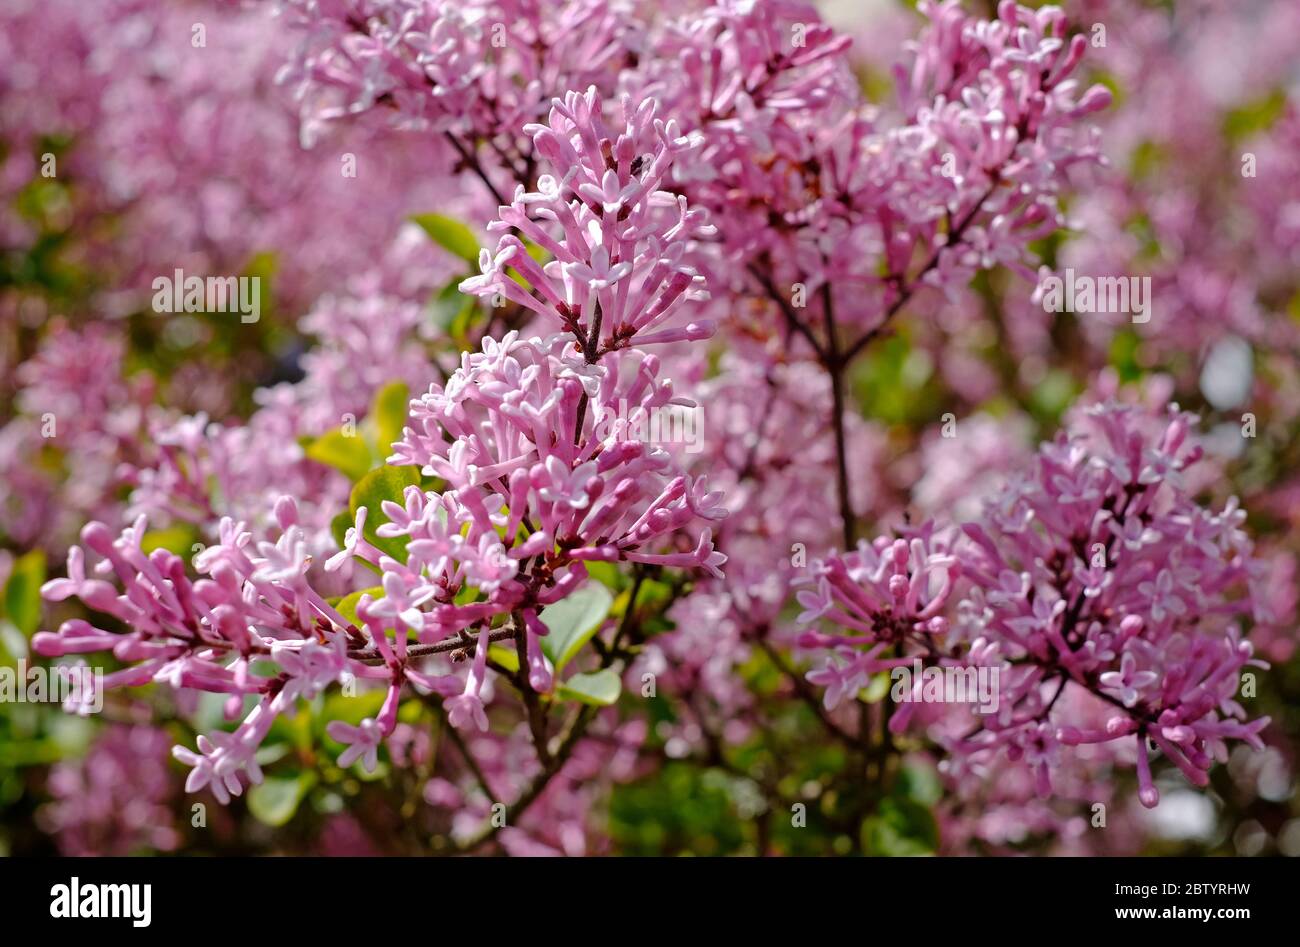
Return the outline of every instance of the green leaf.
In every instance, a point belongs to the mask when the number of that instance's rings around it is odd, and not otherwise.
[[[564,599],[543,609],[538,616],[550,631],[542,640],[543,651],[553,664],[556,672],[560,671],[594,635],[609,612],[614,598],[605,586],[597,583],[588,583]]]
[[[1223,123],[1224,135],[1231,141],[1236,141],[1267,130],[1285,113],[1287,104],[1287,94],[1284,89],[1278,88],[1264,96],[1230,111],[1226,115]]]
[[[911,799],[891,797],[883,800],[878,814],[866,819],[862,824],[861,837],[863,849],[868,855],[911,856],[932,854],[939,845],[939,834],[936,820],[928,807]]]
[[[248,794],[248,809],[260,821],[272,827],[279,827],[288,823],[296,812],[301,802],[318,780],[313,772],[304,772],[292,777],[272,777],[253,787]]]
[[[923,349],[913,347],[905,332],[901,330],[896,334],[877,341],[864,352],[849,376],[852,392],[864,414],[891,424],[910,424],[929,416],[936,401],[932,362]]]
[[[483,316],[483,310],[477,297],[460,293],[459,289],[460,277],[458,276],[433,295],[429,302],[435,325],[440,329],[462,348],[471,347],[469,339],[469,333],[474,324]]]
[[[360,480],[370,469],[372,465],[371,451],[359,434],[346,435],[339,429],[327,433],[308,444],[304,450],[309,458],[337,469],[354,482]]]
[[[526,238],[521,238],[526,251],[530,257],[540,265],[545,265],[550,259],[550,253],[543,247]]]
[[[375,586],[354,592],[342,598],[335,606],[340,615],[359,628],[360,622],[356,613],[357,604],[362,596],[368,594],[376,600],[384,596],[383,586]]]
[[[346,538],[346,531],[354,525],[354,519],[350,512],[344,511],[336,515],[331,521],[331,535],[338,547],[343,548]]]
[[[411,219],[423,229],[439,245],[454,255],[463,259],[476,267],[480,248],[479,240],[471,229],[463,223],[454,219],[440,214],[432,213],[413,215]]]
[[[1124,329],[1117,332],[1112,339],[1109,356],[1109,364],[1116,369],[1121,382],[1130,383],[1139,380],[1143,374],[1143,370],[1138,360],[1139,350],[1141,346],[1141,339],[1132,329]]]
[[[621,591],[630,584],[630,580],[620,572],[618,568],[614,563],[597,561],[591,561],[586,564],[587,570],[591,577],[615,592]]]
[[[41,607],[40,589],[46,578],[46,566],[44,553],[40,550],[33,550],[16,559],[4,591],[5,612],[9,619],[24,635],[29,637],[36,631],[40,621]]]
[[[289,755],[292,751],[292,747],[286,742],[277,742],[273,744],[268,742],[263,744],[256,752],[254,758],[259,767],[265,768],[270,766]]]
[[[609,706],[616,702],[621,692],[621,679],[612,669],[605,669],[597,672],[576,674],[556,687],[556,694],[560,699],[576,701],[597,706]]]
[[[899,773],[896,794],[922,805],[931,806],[936,805],[942,796],[942,786],[937,772],[930,765],[921,763],[905,763]]]
[[[259,305],[259,320],[264,319],[270,314],[274,314],[274,299],[272,293],[272,283],[279,268],[278,255],[272,251],[264,251],[253,254],[241,276],[258,279]]]
[[[55,741],[49,739],[9,741],[0,745],[0,766],[19,768],[54,764],[64,757],[64,753]]]
[[[325,729],[329,722],[339,720],[355,726],[368,717],[377,717],[386,698],[386,690],[382,688],[361,691],[355,696],[347,696],[342,693],[332,693],[326,697],[322,710],[315,719],[319,732],[326,735],[326,739],[332,744],[342,748],[342,744],[338,744],[328,737]]]
[[[498,644],[494,644],[489,647],[489,657],[508,671],[513,673],[519,670],[518,650]]]
[[[476,301],[472,298],[467,298],[450,321],[447,327],[447,331],[452,340],[462,346],[468,346],[469,331],[478,313],[478,307]]]
[[[1158,171],[1169,159],[1169,152],[1166,147],[1156,142],[1148,140],[1142,140],[1132,150],[1130,160],[1131,169],[1130,173],[1131,177],[1140,180],[1148,178]]]
[[[409,388],[403,381],[396,381],[382,387],[376,395],[371,413],[376,426],[377,447],[382,456],[387,456],[393,443],[401,439],[402,431],[405,425],[409,400]]]
[[[162,548],[181,556],[188,556],[191,552],[191,547],[197,537],[194,529],[188,524],[178,524],[164,529],[150,530],[142,537],[141,548],[144,553],[148,554],[157,549]]]
[[[1030,393],[1029,400],[1030,406],[1038,415],[1054,421],[1060,418],[1064,411],[1074,400],[1078,393],[1078,384],[1068,372],[1058,369],[1050,369]]]
[[[385,554],[398,561],[406,562],[407,537],[379,537],[375,531],[379,526],[390,521],[382,512],[382,501],[389,500],[399,504],[404,504],[403,494],[406,487],[420,482],[418,468],[412,466],[398,467],[383,465],[370,471],[358,480],[350,494],[349,511],[354,519],[358,509],[364,505],[368,510],[364,533],[366,540]]]
[[[891,679],[888,674],[882,673],[873,676],[870,680],[868,686],[858,693],[858,699],[870,704],[878,703],[886,697],[891,689]]]

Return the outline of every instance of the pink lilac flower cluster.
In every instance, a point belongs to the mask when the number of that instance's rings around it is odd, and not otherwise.
[[[829,216],[808,212],[809,195],[832,213],[841,206],[822,194],[863,195],[839,202],[871,224],[856,241],[847,227],[810,241],[813,252],[773,253],[776,260],[823,260],[797,274],[812,273],[813,288],[834,278],[835,287],[853,282],[842,273],[826,274],[825,249],[838,249],[845,258],[896,257],[898,272],[882,281],[873,273],[867,281],[882,291],[874,301],[855,289],[839,312],[853,312],[870,329],[921,283],[938,283],[953,291],[967,281],[973,268],[1004,264],[1018,266],[1026,245],[1061,224],[1055,200],[1070,165],[1099,161],[1095,135],[1070,127],[1110,100],[1101,86],[1080,97],[1073,77],[1087,42],[1081,35],[1067,41],[1060,11],[1029,12],[1004,3],[997,23],[984,25],[952,3],[925,7],[932,20],[905,80],[899,127],[854,116],[844,121],[863,142],[858,159],[831,148],[833,119],[854,111],[856,90],[840,58],[845,45],[796,4],[776,9],[723,5],[670,24],[660,37],[659,74],[646,86],[663,99],[665,112],[700,130],[702,147],[689,148],[673,163],[670,184],[714,211],[724,241],[768,241],[785,229],[807,239]],[[567,256],[528,231],[528,204],[542,204],[546,220],[563,220],[571,205],[588,214],[597,201],[615,206],[628,177],[588,175],[587,192],[548,180],[533,194],[520,187],[505,222],[528,243],[511,234],[482,263],[484,274],[463,287],[483,295],[496,294],[560,322],[586,348],[600,289],[624,276],[603,257],[591,269],[586,259]],[[597,291],[585,297],[586,316],[575,314],[568,273],[575,262],[590,268]],[[785,199],[801,213],[782,223],[769,212]],[[782,51],[799,18],[808,26],[790,55]],[[529,242],[555,258],[546,271],[529,257]],[[823,187],[820,169],[838,163],[848,170]],[[885,193],[868,192],[851,183],[895,180]],[[742,243],[735,251],[750,260],[773,248]],[[881,171],[890,160],[888,175],[853,172],[854,162]],[[708,247],[691,262],[709,272]],[[916,279],[908,279],[908,263],[920,257]],[[517,279],[506,271],[510,259],[518,260]],[[957,252],[947,249],[959,236],[966,244]],[[806,161],[814,171],[792,171]],[[670,68],[679,55],[686,69]],[[993,252],[997,233],[1003,251]]]
[[[1219,415],[1223,436],[1217,446],[1228,477],[1249,465],[1248,440],[1238,435],[1244,416],[1292,441],[1300,424],[1300,364],[1293,355],[1300,347],[1293,303],[1300,293],[1296,194],[1300,192],[1300,165],[1295,158],[1300,116],[1294,92],[1295,37],[1300,26],[1300,10],[1292,4],[1242,5],[1201,0],[1161,10],[1099,0],[1078,3],[1078,15],[1106,26],[1110,40],[1090,57],[1124,96],[1125,106],[1105,116],[1104,139],[1113,170],[1080,194],[1072,210],[1079,231],[1063,244],[1058,265],[1095,275],[1132,274],[1151,277],[1151,321],[1129,326],[1124,315],[1095,315],[1082,324],[1084,338],[1102,359],[1118,334],[1135,334],[1138,360],[1169,365],[1182,397],[1204,397]],[[1284,660],[1293,652],[1295,547],[1284,532],[1259,544],[1275,579],[1265,585],[1281,631],[1262,629],[1255,639],[1262,653]],[[1300,479],[1283,464],[1274,477],[1241,488],[1242,503],[1253,512],[1293,523]],[[1040,321],[1037,314],[1014,313],[1016,325]]]
[[[164,852],[176,849],[181,839],[176,826],[174,802],[177,788],[167,768],[171,740],[163,729],[140,725],[112,725],[101,734],[83,759],[58,763],[50,773],[49,788],[54,800],[40,811],[39,818],[55,838],[63,855],[127,855],[142,852]]]
[[[724,579],[700,583],[669,610],[677,628],[649,640],[629,673],[629,683],[645,673],[656,674],[661,690],[692,699],[693,713],[672,735],[683,745],[700,745],[707,724],[734,744],[753,731],[755,724],[748,716],[755,703],[739,673],[758,645],[790,637],[781,615],[808,557],[833,546],[837,513],[834,481],[835,445],[824,421],[832,406],[818,367],[801,359],[782,365],[761,347],[736,342],[711,371],[704,356],[687,348],[668,357],[674,377],[691,383],[703,410],[704,449],[691,463],[725,494],[728,517],[719,524],[715,539],[730,557]],[[859,417],[848,418],[850,465],[856,473],[852,502],[855,515],[865,518],[883,515],[893,507],[881,484],[884,436],[879,427]]]
[[[365,418],[379,389],[394,382],[406,383],[408,390],[422,389],[443,372],[427,347],[432,330],[426,311],[415,301],[426,296],[447,273],[446,262],[430,249],[428,239],[412,225],[402,231],[372,268],[352,277],[343,291],[323,295],[298,325],[316,344],[300,358],[301,380],[254,391],[257,410],[243,423],[219,422],[205,414],[183,415],[157,407],[148,413],[147,436],[116,473],[131,491],[122,513],[129,521],[144,513],[158,527],[185,523],[197,529],[205,540],[215,538],[223,514],[257,529],[272,523],[272,508],[279,495],[291,494],[298,502],[300,523],[312,554],[327,553],[332,543],[330,521],[347,502],[350,486],[345,477],[309,457],[302,444]]]
[[[1157,351],[1198,351],[1203,358],[1211,344],[1234,335],[1280,350],[1295,344],[1295,326],[1282,310],[1296,290],[1295,192],[1297,168],[1293,156],[1296,105],[1282,93],[1294,80],[1294,36],[1300,25],[1300,12],[1291,4],[1239,5],[1200,0],[1165,11],[1109,1],[1085,0],[1077,15],[1106,26],[1107,40],[1090,58],[1131,101],[1106,116],[1104,142],[1114,171],[1098,177],[1071,212],[1081,233],[1065,243],[1060,264],[1091,275],[1142,274],[1150,277],[1158,304],[1149,322],[1132,327]],[[1106,345],[1123,314],[1099,314],[1084,327],[1093,344]]]
[[[477,150],[477,142],[489,143],[494,163],[514,177],[532,169],[529,136],[520,137],[525,124],[537,118],[557,92],[596,84],[608,90],[621,68],[631,63],[641,25],[632,19],[624,5],[600,0],[568,0],[546,3],[535,0],[473,0],[467,3],[427,2],[420,0],[337,0],[325,4],[308,0],[277,0],[276,11],[303,33],[292,60],[282,68],[279,79],[291,86],[300,105],[304,137],[310,141],[331,123],[347,117],[378,111],[399,128],[442,135],[462,156]]]
[[[1034,284],[1068,269],[1080,276],[1150,278],[1150,320],[1135,323],[1127,311],[1092,312],[1076,321],[1091,366],[1104,365],[1118,336],[1136,335],[1141,363],[1177,370],[1180,394],[1193,392],[1217,348],[1248,349],[1273,372],[1295,373],[1286,355],[1296,347],[1296,328],[1287,306],[1300,288],[1296,281],[1295,202],[1297,166],[1292,157],[1297,112],[1293,93],[1294,40],[1300,15],[1292,4],[1238,4],[1201,0],[1164,7],[1107,0],[1077,0],[1062,5],[1090,45],[1081,71],[1105,82],[1123,104],[1095,116],[1106,163],[1070,201],[1067,228],[1048,268],[1026,279],[1011,280],[1000,295],[1000,343],[1012,354],[1010,375],[1031,383],[1054,353],[1053,319],[1045,318]],[[959,295],[961,312],[979,311],[980,297],[970,290]],[[948,376],[954,385],[964,384],[965,362]],[[1248,382],[1249,368],[1235,371]]]
[[[347,478],[307,457],[301,443],[365,417],[379,388],[398,380],[412,389],[424,388],[440,371],[427,350],[428,314],[413,300],[426,296],[448,268],[414,225],[403,231],[371,269],[352,278],[343,293],[324,295],[299,324],[317,343],[301,360],[303,379],[253,392],[257,410],[243,424],[218,420],[203,412],[189,416],[158,403],[158,384],[146,371],[128,375],[123,335],[102,322],[74,330],[61,319],[49,327],[38,351],[15,372],[17,415],[1,427],[0,531],[22,546],[41,544],[51,556],[61,558],[87,519],[122,522],[146,513],[154,527],[193,526],[202,542],[215,539],[222,514],[258,527],[272,522],[272,504],[285,492],[299,499],[300,519],[313,553],[329,553],[331,520],[348,498]]]
[[[1159,802],[1149,755],[1153,747],[1198,786],[1205,786],[1214,760],[1225,761],[1227,740],[1243,740],[1258,748],[1267,717],[1251,721],[1236,699],[1246,667],[1265,667],[1241,635],[1240,620],[1267,620],[1254,612],[1251,585],[1261,578],[1250,540],[1241,528],[1245,515],[1232,500],[1218,513],[1200,505],[1183,489],[1183,471],[1203,453],[1188,437],[1195,417],[1171,407],[1162,417],[1112,403],[1091,409],[1084,424],[1041,448],[1032,469],[990,501],[981,520],[962,525],[959,535],[923,526],[900,538],[883,537],[816,563],[810,589],[799,593],[803,622],[826,620],[844,632],[806,632],[800,644],[828,655],[808,679],[824,687],[827,707],[851,699],[876,675],[918,664],[936,668],[998,672],[998,705],[982,716],[945,713],[941,695],[928,715],[923,679],[917,676],[889,722],[900,733],[917,719],[950,755],[950,768],[989,766],[1003,758],[1030,764],[1040,796],[1052,792],[1052,774],[1062,755],[1083,744],[1126,745],[1136,759],[1140,801],[1149,808]],[[1082,712],[1059,699],[1066,690],[1086,694],[1096,705]]]
[[[618,411],[650,412],[675,402],[671,383],[657,378],[657,359],[622,346],[603,360],[591,340],[601,338],[597,316],[584,353],[567,334],[521,340],[512,332],[464,356],[457,372],[411,404],[410,423],[389,459],[394,477],[418,468],[443,486],[435,492],[412,482],[376,511],[360,505],[342,549],[324,564],[329,571],[357,558],[381,572],[381,586],[355,597],[355,623],[322,595],[309,579],[312,557],[294,498],[285,495],[274,503],[279,538],[258,541],[242,522],[223,516],[217,541],[194,557],[199,580],[189,578],[184,560],[165,549],[143,552],[144,516],[116,538],[103,523],[91,522],[68,555],[68,576],[46,584],[46,597],[57,602],[72,595],[131,630],[119,634],[78,618],[33,639],[33,647],[46,657],[108,651],[128,666],[105,677],[106,688],[154,682],[230,695],[227,712],[238,716],[248,697],[256,703],[236,729],[199,737],[198,752],[178,746],[176,756],[192,768],[188,791],[209,786],[222,802],[262,777],[255,755],[277,717],[346,677],[386,682],[387,697],[378,715],[355,725],[333,720],[328,735],[348,746],[338,762],[375,768],[380,741],[393,732],[404,685],[441,695],[453,726],[487,729],[483,699],[489,642],[515,638],[533,691],[549,692],[555,682],[538,640],[549,632],[538,611],[578,589],[587,579],[586,562],[626,562],[719,572],[726,557],[714,550],[709,529],[697,526],[726,514],[704,482],[674,471],[670,455],[601,420]],[[665,278],[661,247],[671,247],[688,210],[656,227],[651,214],[658,192],[630,189],[626,206],[603,211],[615,251],[610,262],[666,312],[684,289]],[[566,161],[600,162],[606,138],[593,96],[573,98],[589,108],[565,111],[557,102],[555,125],[536,128],[561,172]],[[630,111],[617,149],[629,174],[634,143],[658,139],[659,154],[644,160],[648,182],[680,143],[654,120],[654,104]],[[608,253],[591,228],[544,240],[568,258]],[[466,678],[423,670],[420,657],[472,649]],[[86,549],[100,560],[95,575],[116,576],[123,590],[87,573]],[[680,550],[671,542],[691,529],[696,538]],[[201,434],[197,427],[177,441],[181,448]],[[171,463],[178,475],[192,464]]]
[[[8,67],[0,81],[0,140],[6,144],[0,228],[13,231],[15,247],[34,245],[41,236],[39,225],[12,210],[9,198],[38,187],[65,189],[47,223],[76,244],[65,255],[96,273],[96,310],[117,316],[149,306],[151,280],[180,268],[189,275],[243,274],[260,254],[276,254],[275,301],[282,311],[295,312],[388,242],[413,201],[429,204],[449,191],[445,157],[406,145],[403,137],[371,131],[323,140],[313,152],[302,149],[288,90],[270,96],[276,70],[292,38],[266,11],[225,4],[160,5],[150,0],[112,0],[88,6],[75,0],[21,1],[0,11]],[[58,159],[53,169],[41,166],[46,154]]]
[[[147,377],[123,379],[124,339],[109,327],[97,323],[78,331],[59,319],[48,330],[38,350],[14,372],[16,416],[0,426],[0,533],[23,547],[39,546],[59,555],[86,520],[113,509],[124,482],[119,467],[140,458],[141,437],[148,423],[154,386]]]
[[[622,100],[626,130],[614,137],[604,124],[601,97],[593,85],[584,95],[572,91],[553,103],[547,126],[530,125],[535,151],[564,176],[543,175],[532,193],[519,184],[513,199],[488,230],[505,231],[494,253],[482,250],[479,275],[460,284],[464,293],[505,298],[556,322],[574,337],[586,361],[593,363],[605,353],[631,346],[706,339],[714,333],[712,322],[696,321],[670,328],[665,326],[685,301],[707,299],[703,277],[684,261],[697,240],[716,233],[700,211],[688,210],[686,199],[659,188],[676,157],[699,142],[679,134],[676,122],[659,120],[655,100]],[[552,257],[544,266],[533,259],[525,239]],[[511,269],[528,283],[528,290],[509,274]]]
[[[400,230],[405,214],[438,201],[457,208],[459,184],[435,158],[400,136],[350,133],[305,152],[298,144],[296,117],[271,79],[290,41],[266,10],[196,4],[163,9],[145,0],[115,0],[94,6],[55,1],[8,4],[2,12],[6,67],[0,75],[0,195],[4,250],[19,274],[47,266],[21,258],[47,244],[58,247],[57,266],[76,266],[77,305],[42,299],[20,279],[0,289],[0,352],[7,409],[0,416],[0,536],[21,548],[40,546],[59,559],[88,518],[120,523],[146,511],[156,525],[189,521],[215,536],[218,508],[248,523],[268,517],[272,480],[301,499],[305,514],[337,503],[340,486],[326,472],[304,464],[298,440],[336,427],[382,384],[400,377],[421,389],[433,374],[414,328],[427,321],[417,304],[449,269],[425,237]],[[334,289],[298,327],[321,344],[302,365],[312,380],[292,399],[280,388],[254,397],[270,407],[248,425],[228,425],[240,389],[265,368],[267,359],[188,360],[169,377],[157,377],[124,350],[146,333],[160,349],[197,349],[225,335],[217,320],[173,314],[118,319],[149,307],[151,281],[180,267],[188,276],[243,273],[261,253],[274,260],[266,321],[298,314],[322,288]],[[177,437],[196,452],[209,418],[222,424],[202,448],[221,460],[177,469]],[[49,212],[37,221],[28,206],[35,193]],[[204,478],[195,471],[220,465],[221,477]],[[356,176],[346,175],[345,160],[355,160]],[[185,419],[176,408],[208,415]],[[368,335],[351,327],[369,320]]]
[[[1095,131],[1081,120],[1109,104],[1109,94],[1100,85],[1081,92],[1075,74],[1087,44],[1083,36],[1067,37],[1064,15],[1056,7],[1033,11],[1005,1],[993,23],[973,18],[954,1],[919,4],[930,22],[919,39],[909,67],[900,66],[897,110],[889,115],[863,101],[847,62],[847,41],[816,21],[815,11],[801,4],[723,4],[683,28],[666,31],[654,88],[664,87],[665,109],[706,141],[693,162],[679,164],[676,175],[685,194],[712,212],[732,264],[741,263],[771,294],[799,284],[807,295],[806,332],[822,333],[824,319],[862,330],[878,329],[921,285],[955,292],[978,270],[1004,265],[1026,272],[1027,245],[1060,226],[1059,194],[1072,167],[1100,161]],[[813,346],[834,344],[824,334]]]
[[[1067,42],[1060,11],[1033,13],[1005,3],[993,25],[968,16],[955,4],[921,4],[931,24],[922,34],[910,69],[900,73],[904,99],[892,117],[866,105],[847,63],[847,44],[803,4],[721,4],[671,23],[660,35],[651,88],[703,143],[674,162],[671,185],[711,211],[724,252],[705,243],[694,261],[713,283],[752,292],[752,282],[775,299],[790,336],[800,333],[827,369],[838,376],[921,284],[940,283],[949,292],[968,281],[973,269],[1018,262],[1031,241],[1059,225],[1056,198],[1072,165],[1098,161],[1095,137],[1080,121],[1108,101],[1100,87],[1078,98],[1074,73],[1084,49],[1081,36]],[[724,540],[734,559],[726,583],[697,590],[702,614],[727,616],[708,655],[709,678],[719,682],[727,651],[741,664],[754,640],[786,637],[776,618],[794,575],[786,550],[824,550],[836,541],[835,521],[895,512],[895,500],[862,473],[880,446],[880,434],[845,410],[841,392],[816,391],[826,376],[781,365],[795,347],[728,300],[719,315],[742,356],[723,361],[719,377],[702,383],[709,414],[729,432],[751,423],[742,439],[724,438],[721,456],[706,457],[715,477],[733,466],[742,483],[726,490],[733,509]],[[663,650],[700,654],[695,621],[685,620],[680,631],[651,646],[650,658],[658,668]],[[850,455],[842,465],[839,510],[824,491],[836,479],[836,451]],[[735,687],[718,686],[724,706],[736,707]],[[823,418],[848,427],[838,446]],[[841,337],[840,324],[864,330],[855,341]],[[768,341],[749,346],[752,334]]]
[[[300,504],[297,521],[313,555],[327,550],[331,542],[329,522],[335,507],[346,504],[349,490],[341,474],[307,458],[297,438],[304,429],[297,414],[273,392],[263,395],[269,407],[258,411],[245,425],[226,425],[213,422],[205,415],[157,418],[149,431],[154,450],[147,463],[123,467],[122,476],[132,489],[121,513],[132,520],[144,515],[158,528],[183,524],[197,528],[201,542],[218,538],[218,523],[228,516],[259,530],[273,523],[273,504],[286,493],[307,498]]]
[[[292,398],[302,406],[300,422],[303,433],[320,434],[348,420],[365,417],[378,390],[395,381],[404,382],[411,391],[425,388],[434,372],[424,340],[432,331],[426,310],[415,301],[382,292],[370,292],[358,295],[323,296],[299,325],[305,331],[313,334],[319,342],[299,360],[305,377],[294,388]]]

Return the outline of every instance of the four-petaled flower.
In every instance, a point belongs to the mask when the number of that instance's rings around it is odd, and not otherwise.
[[[1102,673],[1098,679],[1103,688],[1116,694],[1127,708],[1136,705],[1141,691],[1153,684],[1159,677],[1154,671],[1137,671],[1136,657],[1130,652],[1125,652],[1121,659],[1121,670]]]
[[[342,768],[347,768],[360,759],[366,772],[374,772],[377,766],[378,756],[378,749],[382,739],[382,733],[376,720],[366,717],[356,727],[338,719],[330,722],[325,730],[332,740],[347,746],[338,759],[338,765]]]

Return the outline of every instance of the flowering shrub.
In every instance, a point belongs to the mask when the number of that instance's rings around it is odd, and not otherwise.
[[[1148,759],[1148,739],[1197,786],[1205,786],[1213,760],[1227,761],[1226,739],[1240,739],[1262,749],[1258,735],[1268,718],[1248,722],[1236,698],[1240,671],[1248,664],[1261,665],[1228,617],[1252,610],[1251,584],[1260,578],[1249,540],[1239,528],[1245,516],[1231,501],[1219,515],[1193,504],[1181,486],[1181,470],[1200,457],[1199,447],[1185,447],[1191,416],[1173,411],[1158,441],[1151,438],[1152,423],[1126,407],[1102,406],[1087,412],[1092,431],[1044,445],[1030,475],[990,500],[984,521],[964,524],[960,537],[944,537],[929,523],[909,539],[884,537],[815,565],[816,590],[799,593],[803,622],[828,617],[855,635],[806,634],[800,641],[806,647],[831,649],[839,659],[808,675],[825,688],[828,708],[867,686],[871,675],[910,664],[909,650],[927,664],[988,672],[1001,683],[996,704],[970,732],[940,736],[954,768],[990,763],[1003,753],[1032,765],[1039,793],[1052,792],[1051,770],[1066,747],[1111,743],[1135,736],[1140,801],[1150,808],[1159,802]],[[896,733],[908,728],[929,684],[918,676],[888,726]],[[1067,686],[1085,692],[1097,706],[1056,705]]]
[[[1251,772],[1292,765],[1273,667],[1291,660],[1295,611],[1294,484],[1286,481],[1300,420],[1295,356],[1266,352],[1271,336],[1292,340],[1298,242],[1276,199],[1294,180],[1295,107],[1284,97],[1229,113],[1218,163],[1196,151],[1220,131],[1159,127],[1147,140],[1134,96],[1167,101],[1144,56],[1190,71],[1177,14],[1090,1],[1034,9],[1003,0],[989,19],[953,0],[926,0],[862,35],[798,0],[693,2],[336,0],[161,6],[124,0],[83,17],[69,0],[6,11],[6,44],[37,43],[108,84],[98,99],[63,81],[36,95],[30,51],[2,70],[0,232],[13,237],[0,288],[13,406],[0,415],[2,656],[102,670],[101,690],[66,703],[80,729],[58,746],[53,724],[0,716],[0,725],[57,757],[40,823],[64,851],[219,850],[237,840],[289,851],[562,854],[688,850],[761,853],[1124,852],[1160,843],[1160,799],[1204,790],[1248,851],[1279,792]],[[1067,268],[1114,281],[1155,277],[1146,320],[1045,305],[1042,281]],[[258,281],[263,319],[249,325],[212,298],[161,314],[143,288],[181,263],[191,272]],[[1200,269],[1237,238],[1195,209],[1211,191],[1268,250],[1231,268]],[[1253,188],[1220,180],[1245,141],[1263,169]],[[96,697],[113,723],[95,736]]]

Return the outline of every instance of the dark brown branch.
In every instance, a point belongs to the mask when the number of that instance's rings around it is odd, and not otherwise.
[[[796,670],[786,663],[777,651],[763,637],[757,637],[756,642],[772,662],[791,682],[801,700],[810,708],[828,732],[847,746],[856,750],[860,748],[858,738],[841,727],[832,719],[813,690]]]
[[[844,419],[846,404],[844,393],[844,376],[847,362],[841,358],[835,327],[831,287],[828,281],[822,285],[823,307],[827,349],[824,365],[830,377],[832,397],[832,428],[834,433],[836,453],[837,494],[842,527],[842,537],[846,553],[852,549],[856,540],[856,525],[851,503],[847,464],[847,446]]]
[[[445,137],[456,151],[465,167],[472,171],[485,185],[500,206],[505,206],[509,203],[488,176],[477,156],[463,145],[451,131],[444,132]]]
[[[978,213],[995,191],[1001,180],[996,175],[990,186],[952,229],[944,246],[937,248],[913,279],[900,290],[900,295],[887,309],[880,323],[857,340],[844,352],[843,361],[847,365],[871,342],[882,334],[894,316],[909,302],[921,285],[925,276],[937,266],[943,252],[956,246]]]
[[[567,760],[577,742],[581,739],[594,716],[597,708],[584,704],[571,719],[568,726],[560,737],[555,751],[550,753],[542,771],[536,775],[522,795],[513,803],[507,806],[501,824],[490,824],[460,849],[463,854],[472,853],[494,839],[501,828],[515,823],[543,793]]]
[[[519,798],[507,808],[502,825],[490,824],[460,850],[465,853],[473,852],[493,839],[502,826],[512,824],[527,811],[546,789],[555,775],[560,771],[595,716],[598,708],[590,705],[581,705],[574,712],[552,746],[541,743],[537,744],[538,757],[543,767]],[[638,593],[645,573],[638,566],[637,577],[615,640],[616,642],[629,632]],[[620,669],[623,665],[622,655],[617,655],[609,665]],[[524,660],[521,653],[520,674],[526,674]]]
[[[788,325],[805,339],[812,348],[819,361],[825,362],[826,352],[811,331],[798,316],[791,305],[780,293],[767,275],[754,264],[750,263],[747,268],[769,296],[777,303],[779,308]]]
[[[514,625],[521,630],[515,639],[518,668],[514,676],[514,683],[522,698],[527,712],[528,723],[538,758],[544,767],[549,767],[551,761],[548,743],[546,712],[541,703],[540,698],[528,678],[528,660],[523,617],[516,612]]]
[[[477,644],[473,642],[467,643],[464,639],[456,638],[429,644],[416,644],[407,648],[406,657],[410,659],[462,650],[473,656]],[[367,649],[362,651],[349,651],[349,658],[370,665],[379,665],[384,663],[383,656]],[[516,637],[514,625],[507,625],[489,632],[488,639],[491,644]]]
[[[418,698],[438,717],[441,729],[456,747],[481,789],[489,800],[494,800],[496,796],[485,774],[457,729],[448,720],[442,704],[431,695],[417,693]]]

